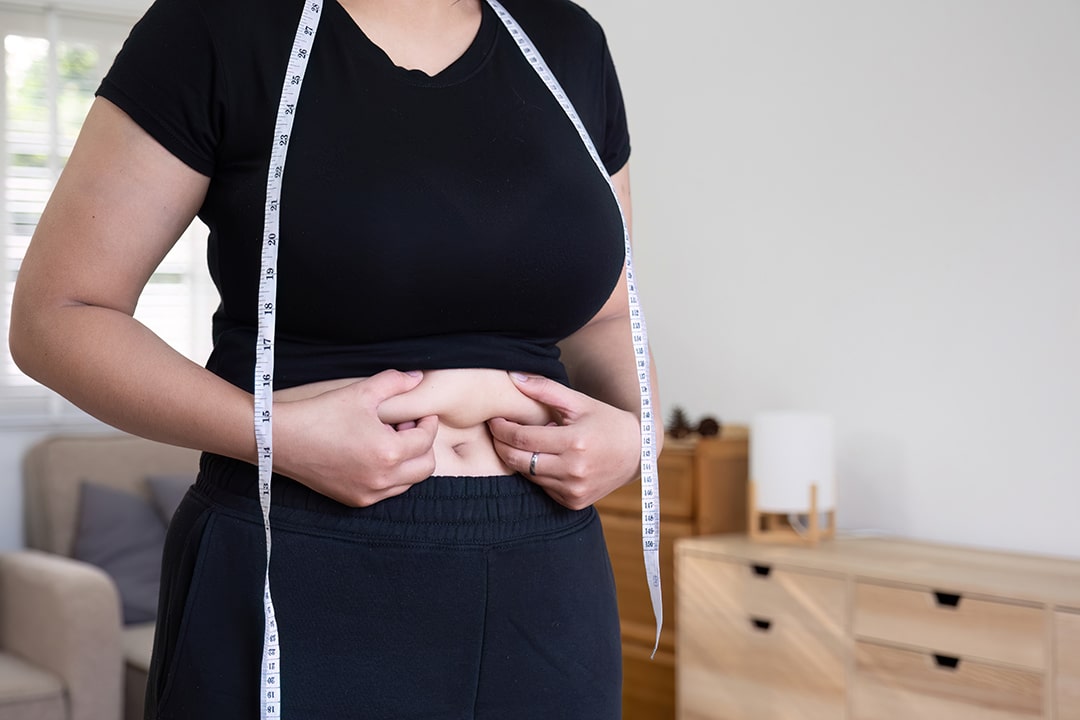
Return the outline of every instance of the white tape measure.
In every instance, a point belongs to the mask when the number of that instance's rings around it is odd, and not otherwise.
[[[298,25],[286,71],[276,119],[274,136],[268,172],[258,302],[258,324],[254,384],[254,425],[259,464],[259,492],[265,532],[266,554],[266,569],[264,585],[264,612],[265,624],[261,671],[261,719],[281,717],[282,688],[281,683],[281,652],[269,579],[271,549],[270,508],[273,459],[272,420],[277,267],[282,183],[293,123],[304,76],[321,15],[322,0],[307,0]]]
[[[270,506],[273,465],[273,390],[277,268],[282,179],[301,88],[321,16],[322,0],[306,0],[294,39],[277,112],[267,182],[258,302],[258,325],[254,381],[254,427],[258,453],[259,489],[266,541],[266,569],[264,585],[265,632],[261,666],[261,718],[281,718],[282,687],[281,678],[281,651],[269,581],[269,570],[271,551]],[[662,606],[659,567],[659,500],[658,481],[654,459],[655,433],[652,406],[647,331],[636,288],[628,227],[614,186],[582,121],[565,92],[528,36],[497,0],[486,0],[514,39],[522,53],[560,104],[611,190],[622,218],[631,328],[640,392],[642,516],[642,540],[648,582],[656,623],[656,650],[662,626]]]
[[[646,324],[641,308],[634,277],[629,229],[614,185],[584,125],[567,95],[528,36],[498,0],[487,0],[516,42],[522,53],[554,96],[575,128],[602,176],[608,183],[619,209],[624,234],[626,274],[633,346],[635,354],[640,392],[640,412],[641,440],[640,469],[642,492],[642,540],[647,577],[656,625],[656,637],[653,655],[658,647],[662,625],[662,604],[659,568],[659,500],[658,481],[653,453],[655,442],[651,395],[650,365]]]

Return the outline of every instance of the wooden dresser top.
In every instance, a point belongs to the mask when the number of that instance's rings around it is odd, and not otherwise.
[[[676,544],[676,555],[714,556],[733,560],[842,575],[864,580],[920,586],[929,589],[1008,598],[1080,611],[1080,560],[986,550],[883,537],[843,537],[819,543],[816,547],[755,542],[742,535],[726,535],[683,539]]]

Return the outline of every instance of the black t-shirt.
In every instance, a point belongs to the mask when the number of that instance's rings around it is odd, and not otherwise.
[[[394,66],[335,0],[326,0],[295,117],[282,190],[275,385],[280,388],[323,379],[369,375],[384,369],[484,367],[535,372],[566,381],[555,343],[586,324],[619,282],[624,246],[617,203],[568,119],[486,2],[479,33],[465,54],[435,77]],[[214,350],[207,367],[242,388],[252,386],[265,185],[277,106],[302,0],[158,0],[135,27],[99,90],[181,160],[212,179],[199,217],[210,227],[209,267],[222,299],[213,321]],[[506,0],[505,6],[532,39],[575,105],[611,174],[626,164],[630,150],[621,93],[602,30],[585,11],[567,0]]]

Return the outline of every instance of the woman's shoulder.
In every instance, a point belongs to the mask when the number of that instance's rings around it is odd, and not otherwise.
[[[533,12],[553,19],[571,23],[590,23],[595,24],[595,20],[591,16],[583,7],[572,0],[499,0],[512,14],[516,12]]]
[[[587,47],[596,47],[605,43],[603,31],[599,23],[581,6],[571,0],[500,0],[506,9],[538,45],[543,41]]]
[[[261,35],[282,33],[291,36],[294,32],[304,0],[154,0],[136,27],[151,25],[159,34],[176,34],[178,47],[190,37],[190,31],[197,27],[212,36],[217,37],[227,46],[242,38]]]

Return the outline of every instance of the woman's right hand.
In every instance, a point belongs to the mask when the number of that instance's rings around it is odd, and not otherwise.
[[[274,402],[274,440],[275,470],[304,484],[316,491],[349,506],[363,507],[402,493],[435,472],[434,443],[438,427],[438,417],[430,416],[396,426],[383,423],[378,416],[378,406],[386,400],[415,388],[422,381],[422,374],[389,370],[303,400]]]

